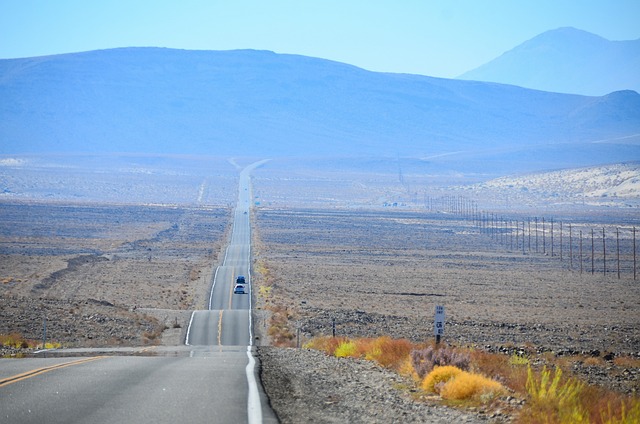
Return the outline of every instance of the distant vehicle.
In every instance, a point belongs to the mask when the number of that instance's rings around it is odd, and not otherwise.
[[[236,284],[234,288],[234,294],[246,294],[245,287],[245,286],[240,284]]]
[[[239,275],[236,279],[236,284],[238,284],[242,285],[246,284],[245,277],[241,275]]]

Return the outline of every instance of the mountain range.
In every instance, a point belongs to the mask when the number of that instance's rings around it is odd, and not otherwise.
[[[133,152],[138,153],[268,157],[410,157],[429,162],[471,164],[479,168],[518,161],[533,169],[611,163],[640,158],[640,94],[630,90],[614,92],[603,96],[582,96],[532,90],[510,85],[412,75],[371,72],[346,64],[315,58],[251,50],[221,51],[193,51],[156,48],[121,48],[51,56],[0,60],[0,154]]]
[[[624,41],[611,41],[594,34],[570,27],[565,27],[545,32],[519,45],[486,64],[462,74],[459,79],[496,82],[547,91],[598,96],[621,90],[630,89],[640,93],[640,39]]]

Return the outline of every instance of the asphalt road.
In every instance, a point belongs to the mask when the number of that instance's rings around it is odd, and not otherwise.
[[[212,286],[208,310],[194,311],[188,330],[186,344],[207,346],[216,345],[252,345],[252,337],[250,325],[251,303],[250,257],[251,253],[250,211],[251,201],[250,172],[253,168],[249,167],[241,172],[240,176],[238,202],[234,215],[234,223],[230,241],[225,253],[223,264],[216,269]],[[246,279],[245,294],[234,294],[234,287],[236,278],[241,275]]]
[[[208,310],[194,311],[189,326],[185,346],[172,347],[103,349],[104,357],[95,349],[77,349],[64,354],[79,356],[17,359],[0,359],[0,423],[198,423],[276,423],[277,419],[269,406],[259,381],[257,367],[252,352],[250,261],[250,212],[251,200],[250,173],[260,162],[243,169],[240,175],[238,203],[235,212],[233,233],[223,263],[215,273]],[[247,281],[247,294],[233,294],[233,286],[238,275],[244,275]],[[47,352],[52,357],[61,352]]]

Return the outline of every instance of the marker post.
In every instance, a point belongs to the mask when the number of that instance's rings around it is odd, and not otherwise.
[[[441,338],[444,334],[445,316],[445,310],[444,306],[437,305],[435,309],[434,332],[436,340],[436,345],[440,344]]]

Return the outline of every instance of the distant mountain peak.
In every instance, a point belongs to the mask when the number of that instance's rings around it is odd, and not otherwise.
[[[554,37],[559,36],[567,38],[574,38],[578,37],[585,38],[598,39],[608,41],[604,38],[596,34],[583,30],[574,27],[569,26],[565,27],[561,27],[554,29],[546,31],[533,38],[546,37],[550,36]]]
[[[571,27],[562,27],[547,31],[517,46],[491,61],[477,68],[460,75],[457,79],[474,80],[510,84],[538,90],[587,95],[604,95],[613,91],[630,90],[640,91],[640,39],[627,41],[610,41],[598,35]]]

